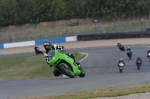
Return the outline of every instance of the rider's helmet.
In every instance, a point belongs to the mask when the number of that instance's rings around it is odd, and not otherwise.
[[[123,59],[121,57],[119,61],[123,61]]]
[[[131,50],[131,49],[128,45],[127,50],[127,51]]]
[[[48,40],[44,42],[43,45],[46,51],[51,49],[52,45],[50,41]]]
[[[120,46],[121,44],[122,43],[117,43],[117,46]]]
[[[39,47],[35,46],[34,49],[35,47],[35,49]]]
[[[142,60],[140,56],[139,56],[136,61],[136,63],[142,62]]]
[[[140,55],[137,59],[139,59],[137,60],[141,59]]]

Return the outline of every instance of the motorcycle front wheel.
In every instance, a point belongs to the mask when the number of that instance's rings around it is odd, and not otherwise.
[[[79,76],[80,77],[84,77],[85,76],[85,72],[82,68],[81,73]]]

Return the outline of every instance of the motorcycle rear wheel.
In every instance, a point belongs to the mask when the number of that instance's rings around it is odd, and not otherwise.
[[[67,70],[67,68],[66,67],[70,67],[66,63],[64,63],[59,67],[60,71],[62,71],[66,75],[71,78],[74,78],[75,76],[73,74],[69,73],[73,71],[69,70],[69,69]],[[70,72],[69,72],[70,71]]]
[[[120,69],[120,73],[122,73],[122,69]]]
[[[139,70],[141,66],[137,66],[138,70]]]

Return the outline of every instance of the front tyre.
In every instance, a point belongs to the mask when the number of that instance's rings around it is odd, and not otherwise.
[[[85,76],[85,72],[82,68],[81,73],[79,76],[80,77],[84,77]]]
[[[66,75],[71,78],[72,78],[76,77],[72,74],[72,71],[70,67],[65,63],[64,63],[62,64],[61,64],[60,68],[59,66],[60,71]]]

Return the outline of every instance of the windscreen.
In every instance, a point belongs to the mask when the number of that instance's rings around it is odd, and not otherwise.
[[[55,53],[54,54],[54,50],[50,50],[48,53],[48,56],[52,58],[53,58]]]

